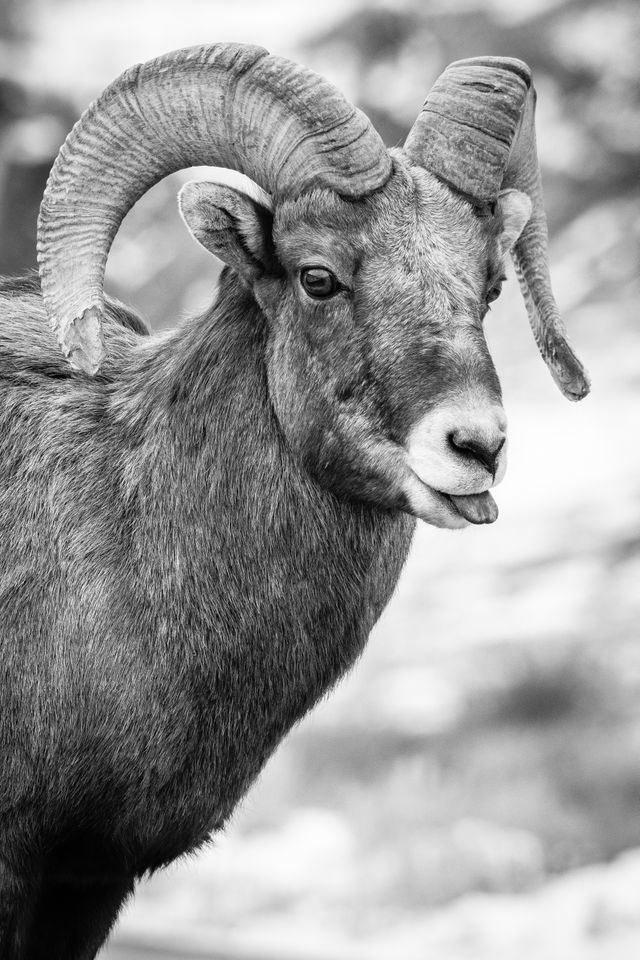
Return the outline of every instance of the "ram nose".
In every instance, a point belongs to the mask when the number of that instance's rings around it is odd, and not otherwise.
[[[450,494],[475,494],[486,490],[502,480],[506,469],[506,440],[507,422],[502,406],[497,403],[478,402],[475,397],[469,397],[466,403],[444,404],[431,411],[415,424],[408,437],[406,446],[409,464],[420,479],[435,490]]]
[[[497,417],[491,421],[471,422],[452,431],[448,435],[447,440],[454,453],[480,464],[491,476],[495,481],[499,456],[504,447],[506,440],[506,428]]]

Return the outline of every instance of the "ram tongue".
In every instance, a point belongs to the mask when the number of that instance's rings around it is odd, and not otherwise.
[[[451,500],[460,514],[471,523],[475,524],[492,523],[498,518],[498,508],[496,502],[488,491],[480,494],[462,495],[449,495]]]

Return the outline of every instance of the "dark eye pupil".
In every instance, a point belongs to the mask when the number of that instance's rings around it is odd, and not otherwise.
[[[336,278],[330,271],[323,268],[312,268],[304,268],[301,273],[301,281],[303,288],[307,294],[315,298],[325,298],[334,294],[338,288],[338,283]]]
[[[486,295],[486,302],[491,303],[498,299],[500,295],[501,291],[501,285],[497,285],[488,291]]]

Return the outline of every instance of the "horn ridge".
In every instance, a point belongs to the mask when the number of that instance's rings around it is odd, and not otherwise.
[[[52,325],[71,364],[93,374],[103,357],[100,330],[105,265],[111,244],[125,214],[152,185],[176,170],[203,164],[222,166],[248,175],[264,190],[279,197],[292,196],[318,185],[355,199],[382,187],[391,174],[391,161],[382,141],[367,118],[331,84],[308,69],[271,54],[259,46],[223,43],[179,50],[129,68],[101,94],[76,123],[54,163],[41,206],[38,228],[38,255],[44,302]]]
[[[528,65],[523,61],[517,58],[490,56],[479,56],[471,58],[465,58],[451,63],[449,68],[456,68],[470,66],[487,67],[491,69],[498,67],[505,70],[509,70],[519,76],[525,83],[527,87],[531,87],[533,82],[532,72]]]
[[[497,201],[511,149],[531,82],[529,68],[520,61],[503,58],[480,57],[457,61],[448,66],[434,84],[403,147],[410,160],[439,176],[480,207]]]
[[[438,78],[408,136],[404,150],[412,162],[430,171],[484,213],[496,203],[501,190],[512,188],[525,192],[532,202],[532,214],[513,250],[513,256],[534,337],[556,383],[570,400],[580,399],[589,392],[589,378],[569,344],[552,292],[548,266],[548,237],[536,143],[534,119],[536,100],[531,71],[523,61],[511,58],[485,56],[453,62]]]

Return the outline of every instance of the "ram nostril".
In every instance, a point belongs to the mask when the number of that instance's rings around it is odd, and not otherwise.
[[[484,437],[480,438],[462,430],[450,432],[448,439],[450,446],[456,451],[479,462],[489,472],[495,477],[498,456],[504,445],[506,439],[503,435],[489,439]]]

